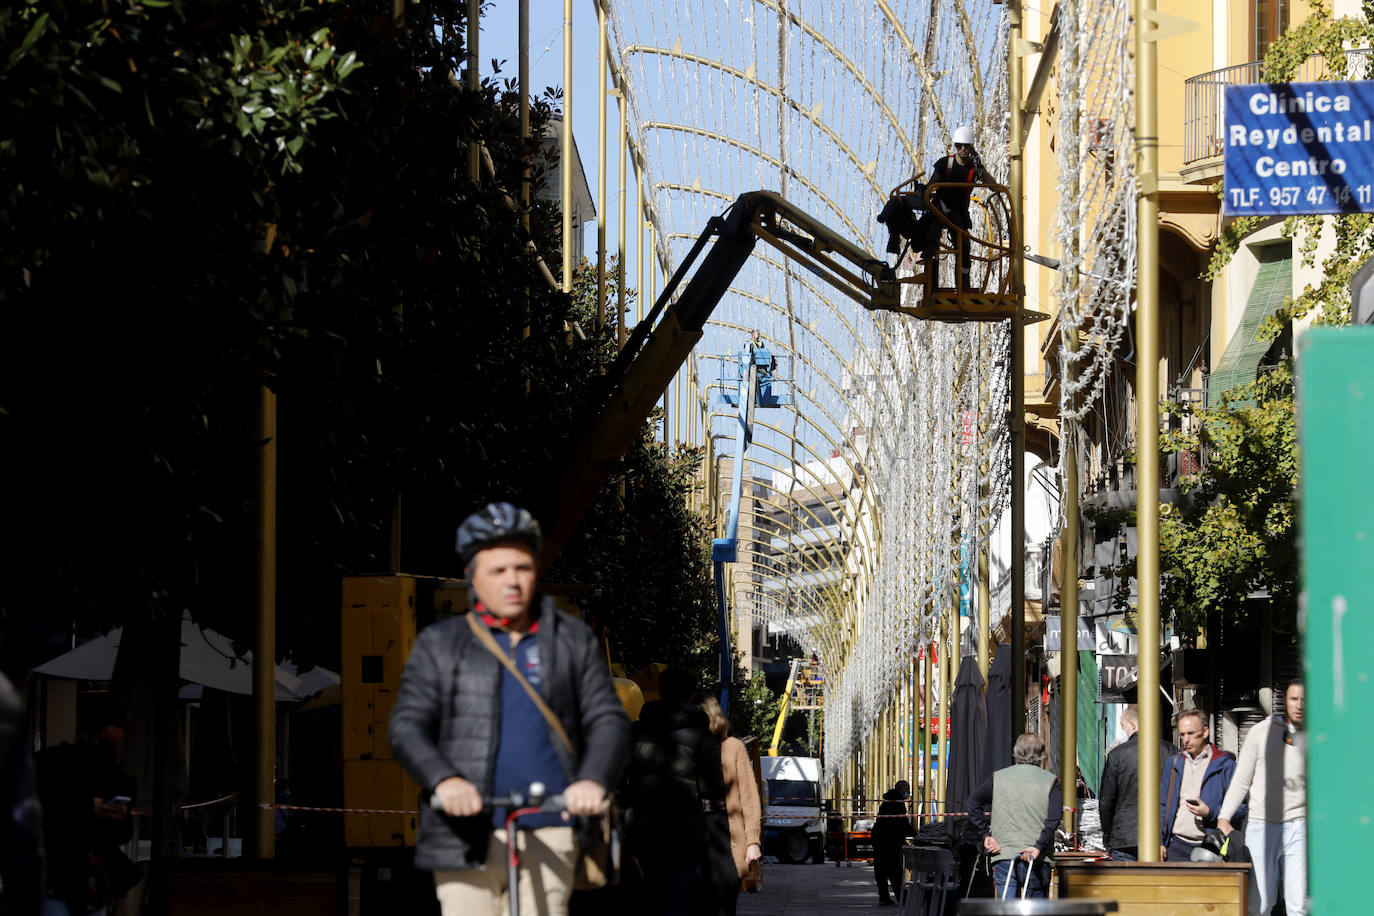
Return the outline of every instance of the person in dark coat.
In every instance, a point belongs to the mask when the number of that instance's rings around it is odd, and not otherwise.
[[[874,851],[874,873],[878,887],[879,905],[892,905],[900,899],[903,872],[901,852],[904,840],[915,835],[907,804],[911,797],[910,785],[906,780],[899,780],[883,797],[872,832]]]
[[[1138,857],[1138,710],[1134,704],[1123,708],[1120,718],[1121,728],[1128,738],[1108,752],[1099,795],[1099,811],[1105,846],[1114,860],[1136,861]],[[1161,741],[1158,749],[1160,772],[1164,772],[1165,763],[1172,752],[1171,746]]]
[[[119,848],[132,838],[132,820],[128,813],[137,782],[118,764],[127,726],[123,709],[107,696],[93,696],[82,711],[82,735],[75,744],[65,742],[40,752],[34,759],[45,846],[47,870],[45,914],[82,913],[101,910],[124,895],[141,879],[142,873]]]
[[[632,731],[630,759],[619,799],[623,813],[625,853],[634,862],[643,880],[630,893],[635,900],[634,913],[679,915],[716,914],[719,906],[716,889],[734,867],[730,853],[727,820],[722,849],[714,848],[707,818],[726,813],[725,789],[719,742],[710,731],[707,713],[691,701],[694,689],[692,674],[680,668],[668,668],[659,675],[659,699],[644,705]]]
[[[488,912],[508,896],[503,810],[484,812],[484,798],[528,790],[531,782],[543,782],[549,794],[562,793],[568,816],[600,815],[623,767],[630,725],[613,686],[600,641],[586,624],[560,611],[536,593],[535,555],[543,539],[538,524],[527,511],[506,503],[492,503],[467,518],[458,529],[457,546],[476,600],[473,612],[439,622],[420,633],[403,672],[389,724],[389,743],[397,758],[429,797],[421,806],[415,866],[435,872],[436,890],[443,916]],[[567,911],[578,849],[573,827],[556,814],[521,821],[528,842],[522,856],[520,896],[523,909],[559,916]],[[485,644],[482,627],[523,676],[516,679]],[[537,693],[562,727],[555,730],[520,681]]]
[[[2,672],[0,675],[0,916],[38,916],[42,908],[44,864],[40,820],[41,814],[34,784],[32,761],[25,745],[25,706],[22,698]]]

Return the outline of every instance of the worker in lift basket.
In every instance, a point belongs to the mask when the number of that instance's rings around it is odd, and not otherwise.
[[[961,292],[970,288],[970,233],[972,229],[970,206],[972,187],[949,187],[937,188],[932,199],[933,208],[923,215],[917,225],[913,245],[920,247],[915,257],[933,271],[937,269],[936,261],[941,233],[945,226],[937,212],[963,230],[958,236],[957,243]],[[972,126],[965,124],[956,128],[952,136],[953,154],[938,159],[931,170],[930,184],[947,182],[965,184],[986,183],[989,179],[975,148],[975,132]]]

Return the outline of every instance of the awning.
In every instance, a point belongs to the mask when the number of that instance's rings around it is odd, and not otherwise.
[[[182,622],[179,674],[183,680],[225,692],[246,695],[252,694],[252,652],[236,655],[231,641],[215,631],[201,627],[185,616]],[[47,677],[99,681],[112,679],[123,628],[115,628],[105,635],[91,640],[33,669],[33,673]],[[339,681],[337,673],[316,667],[299,678],[293,666],[276,665],[275,670],[275,699],[279,702],[297,701]]]
[[[1260,361],[1272,345],[1272,341],[1259,337],[1259,329],[1265,318],[1277,311],[1292,293],[1292,261],[1291,248],[1284,245],[1272,245],[1258,249],[1258,268],[1240,323],[1232,335],[1215,368],[1207,379],[1207,404],[1216,404],[1221,393],[1255,380]]]

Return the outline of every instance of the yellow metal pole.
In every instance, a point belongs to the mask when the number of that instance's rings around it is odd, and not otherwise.
[[[598,243],[597,266],[597,307],[596,326],[599,331],[604,327],[606,299],[606,207],[607,157],[607,77],[609,68],[607,23],[604,2],[596,0],[599,32],[598,119],[598,170],[597,237]]]
[[[924,722],[925,760],[923,768],[923,781],[924,793],[923,798],[927,814],[935,813],[934,800],[934,731],[933,652],[935,644],[932,640],[924,646]]]
[[[953,591],[950,613],[951,624],[949,637],[951,703],[955,683],[957,679],[962,658],[962,647],[963,619],[960,613],[959,591],[957,584]]]
[[[1078,612],[1079,515],[1078,424],[1071,416],[1061,420],[1060,444],[1064,468],[1063,497],[1064,526],[1061,537],[1061,646],[1060,719],[1061,723],[1060,778],[1065,793],[1064,830],[1077,841],[1077,813],[1076,792],[1070,795],[1071,787],[1076,787],[1078,738],[1077,728],[1079,659],[1077,642]],[[1065,113],[1067,130],[1060,142],[1076,142],[1083,150],[1080,110],[1075,108]],[[1069,41],[1062,50],[1068,70],[1076,73],[1078,65],[1078,42]],[[1079,250],[1077,227],[1080,221],[1074,219],[1074,228],[1067,243],[1075,264]],[[1077,202],[1079,198],[1078,178],[1073,176],[1068,187],[1070,200]],[[1062,364],[1065,375],[1073,370],[1073,364],[1065,359]]]
[[[1156,748],[1160,743],[1159,634],[1159,516],[1158,405],[1159,384],[1158,305],[1158,172],[1157,49],[1153,37],[1145,34],[1156,10],[1155,0],[1137,0],[1135,29],[1137,150],[1138,154],[1137,248],[1138,280],[1136,329],[1137,363],[1136,392],[1137,403],[1138,659],[1139,747]],[[1160,831],[1159,816],[1160,768],[1157,754],[1141,753],[1139,763],[1138,786],[1138,852],[1140,861],[1158,861]]]
[[[900,678],[897,682],[892,696],[893,718],[892,746],[891,751],[893,766],[893,783],[904,778],[906,760],[904,752],[903,731],[903,715],[905,707],[905,678]]]
[[[918,770],[919,756],[918,731],[919,661],[914,653],[911,660],[908,705],[909,724],[907,730],[905,746],[909,756],[908,779],[911,784],[914,798],[919,789]]]
[[[868,764],[870,796],[876,798],[880,796],[883,790],[881,784],[884,777],[881,754],[882,740],[882,715],[880,711],[873,720],[870,736],[870,751],[866,762]]]
[[[636,324],[643,320],[647,308],[646,301],[648,290],[645,272],[645,232],[647,221],[644,208],[643,189],[643,179],[636,166],[636,206],[637,222],[636,245],[637,252],[636,291]]]
[[[1011,318],[1010,415],[1011,447],[1010,475],[1011,479],[1010,636],[1012,659],[1011,723],[1013,739],[1026,730],[1025,707],[1027,688],[1025,672],[1025,431],[1024,427],[1025,349],[1024,325],[1019,311],[1024,308],[1024,253],[1019,249],[1012,252],[1011,265],[1013,290],[1018,297],[1018,313]],[[1023,36],[1021,0],[1009,0],[1006,7],[1009,19],[1008,87],[1011,112],[1009,139],[1009,188],[1012,204],[1012,217],[1016,224],[1015,238],[1024,238],[1024,163],[1021,143],[1024,115],[1022,107],[1024,70],[1019,46]]]
[[[560,159],[563,257],[562,281],[564,292],[571,292],[573,285],[575,242],[573,235],[573,184],[574,152],[572,122],[573,56],[573,0],[564,0],[563,47],[563,104]]]
[[[882,719],[881,715],[875,720],[872,735],[872,749],[870,757],[871,785],[870,797],[875,800],[874,809],[878,807],[876,801],[880,799],[885,790],[883,780],[885,776],[882,753]]]
[[[870,734],[864,737],[861,770],[859,779],[863,789],[862,795],[865,800],[871,796],[870,778],[870,768],[872,741],[872,735]]]
[[[1062,570],[1061,595],[1061,639],[1060,720],[1061,724],[1060,779],[1065,795],[1064,830],[1071,836],[1075,836],[1077,819],[1075,786],[1077,773],[1078,649],[1077,643],[1078,615],[1078,527],[1079,503],[1076,424],[1066,418],[1061,433],[1061,444],[1065,469],[1063,491],[1065,521],[1061,542]]]
[[[952,715],[953,695],[962,657],[961,648],[961,618],[959,610],[959,598],[957,584],[952,593],[952,602],[949,606],[950,633],[947,645],[948,667],[948,692],[944,710],[946,716]],[[959,803],[948,798],[948,775],[943,799],[946,803],[945,812],[961,810]],[[952,728],[952,724],[946,724],[945,728]],[[949,718],[944,721],[949,723]]]
[[[990,593],[988,552],[986,546],[978,550],[977,565],[977,593],[978,609],[977,624],[978,628],[977,641],[978,667],[986,685],[990,663]]]
[[[259,858],[273,858],[275,850],[275,811],[262,805],[275,804],[276,721],[275,693],[276,605],[277,395],[264,384],[259,391],[256,519],[256,620],[252,685],[256,736],[254,794],[257,804],[254,821],[255,852]]]
[[[860,798],[868,799],[868,762],[870,759],[868,752],[872,746],[872,735],[864,735],[863,744],[859,756],[859,774]]]
[[[897,733],[892,738],[896,742],[897,774],[897,779],[907,779],[907,774],[911,768],[910,754],[907,753],[907,740],[911,733],[907,728],[907,706],[911,699],[911,683],[904,676],[897,684]]]
[[[530,142],[529,67],[529,0],[519,0],[518,15],[518,71],[520,156],[522,171],[520,198],[521,204],[521,225],[527,236],[529,232],[532,176],[529,156]],[[522,338],[530,337],[530,295],[528,285],[524,291],[525,320],[523,326]],[[526,379],[526,391],[530,382]]]
[[[873,742],[873,735],[871,731],[865,738],[862,765],[861,781],[863,786],[863,796],[866,800],[872,797],[872,780]]]
[[[940,664],[937,677],[939,694],[937,702],[938,718],[935,727],[935,739],[938,763],[937,780],[936,811],[942,815],[946,812],[944,805],[948,775],[947,745],[945,739],[945,733],[948,711],[949,681],[948,672],[950,659],[946,644],[942,642],[939,647]],[[947,618],[944,625],[948,625]]]
[[[522,214],[522,227],[528,231],[531,188],[531,176],[528,155],[528,145],[530,130],[529,81],[529,8],[530,0],[519,0],[519,34],[518,38],[519,52],[518,74],[520,102],[520,117],[519,124],[521,144],[522,177],[521,192]]]
[[[896,689],[891,695],[889,701],[889,728],[887,754],[889,763],[888,772],[888,788],[892,786],[901,779],[900,740],[900,713],[901,709],[900,690]]]
[[[904,670],[894,714],[895,728],[894,741],[896,748],[894,780],[905,780],[910,782],[911,755],[910,750],[910,730],[907,724],[907,715],[910,704],[911,686]]]
[[[697,396],[695,380],[689,373],[687,388],[687,424],[686,439],[689,445],[694,444],[696,440],[696,430],[698,414],[697,407]]]
[[[626,247],[628,128],[627,100],[624,95],[623,84],[617,92],[619,121],[618,170],[618,226],[616,278],[617,284],[617,326],[618,350],[623,348],[627,337],[626,294]]]
[[[467,23],[467,70],[465,83],[468,91],[475,93],[480,87],[479,56],[480,10],[480,0],[468,0],[466,13]],[[467,168],[469,180],[476,182],[480,177],[480,144],[474,140],[467,145]]]
[[[844,808],[848,800],[852,798],[853,792],[852,788],[853,784],[852,772],[853,768],[853,757],[851,753],[842,767],[842,780],[836,804],[836,810],[848,814],[852,812]],[[848,831],[850,822],[846,816],[844,823]]]

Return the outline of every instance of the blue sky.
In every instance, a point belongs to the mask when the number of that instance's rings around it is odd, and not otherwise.
[[[595,4],[589,0],[573,0],[574,68],[572,102],[574,135],[593,198],[598,199],[597,148],[598,25]],[[563,82],[563,0],[530,0],[530,86],[533,97],[542,94],[545,87],[561,87]],[[493,58],[501,62],[500,78],[518,79],[518,3],[514,0],[497,0],[483,15],[479,49],[482,76],[491,76]],[[615,98],[610,98],[607,107],[607,191],[606,208],[608,253],[614,253],[616,247],[618,206],[618,122]],[[627,283],[637,287],[635,272],[638,259],[634,234],[630,232],[626,244]],[[627,213],[634,210],[633,169],[627,171]],[[588,227],[585,251],[594,260],[596,252],[595,227]]]

